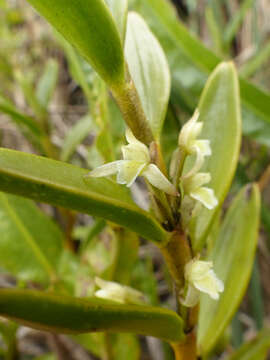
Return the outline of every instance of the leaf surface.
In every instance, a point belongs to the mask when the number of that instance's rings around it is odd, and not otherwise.
[[[211,181],[208,186],[213,189],[221,207],[221,205],[229,189],[236,167],[240,150],[241,134],[241,121],[239,91],[237,75],[233,63],[221,63],[215,70],[209,78],[206,85],[200,100],[199,107],[200,116],[199,121],[203,121],[203,128],[199,138],[210,140],[212,155],[205,158],[205,162],[201,171],[211,173]],[[218,207],[210,210],[203,207],[192,226],[192,234],[194,245],[196,250],[201,249],[204,244],[204,242]],[[187,165],[191,165],[189,160]]]
[[[102,178],[85,178],[88,170],[79,168],[75,166],[49,159],[12,150],[0,149],[0,190],[34,199],[34,200],[48,203],[68,208],[73,210],[103,218],[128,228],[146,238],[154,241],[160,243],[167,241],[167,234],[153,217],[147,212],[142,210],[132,202],[129,192],[126,187],[117,184],[110,180]]]
[[[24,291],[20,290],[0,289],[0,315],[34,328],[53,332],[73,334],[102,331],[115,332],[127,332],[153,336],[169,341],[179,341],[183,339],[183,320],[173,311],[157,307],[132,305],[120,305],[112,302],[96,299],[82,299],[65,296],[61,296],[35,291]]]
[[[0,231],[1,235],[0,242],[0,266],[23,281],[31,280],[47,284],[52,280],[56,278],[56,273],[58,260],[62,251],[63,243],[62,233],[53,221],[39,210],[32,201],[16,196],[3,193],[0,193]]]
[[[124,79],[124,60],[121,40],[116,25],[110,12],[103,0],[93,0],[89,1],[81,0],[29,0],[29,3],[43,16],[74,46],[78,49],[81,54],[86,58],[104,80],[111,86],[117,86],[123,83]]]
[[[226,215],[215,243],[215,245],[210,257],[214,264],[214,270],[217,275],[224,283],[225,289],[217,302],[206,295],[201,296],[199,321],[198,344],[201,353],[205,354],[210,352],[230,321],[241,301],[248,283],[253,265],[258,236],[258,231],[260,212],[260,195],[257,185],[251,185],[249,184],[242,189],[232,203]]]
[[[141,16],[135,12],[131,12],[128,16],[125,53],[131,76],[134,81],[142,103],[144,111],[148,120],[155,138],[158,140],[161,132],[167,109],[168,101],[170,93],[170,72],[164,52],[155,36],[154,36]]]

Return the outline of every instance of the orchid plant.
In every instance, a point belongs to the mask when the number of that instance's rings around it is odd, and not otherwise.
[[[130,333],[156,337],[169,343],[177,360],[210,359],[221,354],[217,347],[239,305],[250,277],[257,240],[260,206],[260,195],[256,184],[248,184],[237,194],[224,215],[222,206],[230,187],[237,165],[241,139],[241,114],[238,78],[234,64],[230,62],[220,62],[209,76],[193,115],[182,126],[168,152],[165,136],[171,85],[171,72],[162,47],[142,16],[134,11],[128,12],[128,0],[27,0],[59,33],[56,38],[63,48],[74,77],[83,89],[90,111],[73,130],[81,140],[81,131],[90,132],[91,119],[95,119],[97,160],[94,164],[89,161],[90,170],[66,163],[70,157],[70,145],[75,148],[72,136],[68,136],[62,152],[55,149],[48,124],[49,113],[42,106],[48,83],[40,84],[38,97],[32,92],[37,111],[36,118],[15,111],[11,104],[0,100],[0,110],[21,119],[30,139],[41,156],[0,148],[0,222],[4,221],[8,229],[0,240],[0,252],[9,256],[0,256],[0,266],[18,278],[24,288],[0,289],[0,316],[20,324],[55,333],[76,334],[73,338],[80,343],[80,334],[102,333],[105,351],[93,353],[99,358],[116,360],[117,356],[110,348],[112,344],[111,333]],[[138,255],[137,251],[140,238],[148,240],[158,247],[170,276],[171,288],[175,301],[174,305],[158,306],[131,277]],[[83,213],[93,216],[95,222],[79,246],[74,246],[70,229],[76,222],[76,213]],[[61,218],[69,224],[65,234],[28,199],[53,205]],[[111,260],[106,262],[100,254],[106,251],[97,237],[105,229],[112,239],[113,251],[107,251],[106,256]],[[150,7],[164,6],[164,12],[172,10],[166,1],[146,0]],[[112,129],[120,118],[121,130],[117,140],[112,135]],[[225,359],[247,359],[236,354],[229,355],[224,346],[222,350]],[[18,247],[9,249],[10,240],[9,233],[18,238]],[[138,202],[138,193],[146,199],[148,209],[142,208]],[[39,290],[28,290],[31,281],[38,285]],[[137,353],[130,348],[130,359],[138,359]],[[121,143],[122,158],[117,154]],[[119,334],[120,347],[124,345]]]

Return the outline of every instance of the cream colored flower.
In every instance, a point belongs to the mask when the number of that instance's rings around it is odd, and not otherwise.
[[[189,196],[195,200],[196,200],[202,203],[206,208],[211,209],[212,209],[217,206],[218,202],[217,198],[215,197],[213,189],[211,189],[207,187],[201,186],[203,185],[210,182],[211,181],[211,177],[210,173],[196,173],[196,174],[189,176],[184,176],[182,180],[182,185],[184,190],[184,194]]]
[[[116,282],[106,281],[100,278],[96,277],[95,279],[95,283],[100,289],[95,292],[95,296],[99,298],[110,300],[120,303],[125,304],[123,303],[130,304],[141,304],[145,303],[145,298],[143,294],[139,291],[127,286],[122,285]]]
[[[199,112],[197,109],[194,114],[190,120],[182,127],[179,137],[178,143],[180,148],[184,150],[188,155],[196,154],[196,159],[193,167],[187,175],[190,176],[194,174],[199,171],[203,164],[205,156],[211,156],[210,140],[198,140],[197,138],[201,132],[203,126],[203,122],[198,122],[199,116]]]
[[[97,177],[109,176],[117,173],[117,182],[120,184],[124,184],[130,187],[134,182],[138,176],[143,176],[154,186],[171,195],[177,195],[177,191],[175,188],[163,174],[155,164],[152,164],[147,146],[136,139],[130,130],[126,130],[126,137],[128,144],[122,147],[123,159],[103,165],[90,172],[88,176]]]
[[[218,279],[213,269],[213,263],[210,261],[202,261],[195,258],[185,265],[185,278],[188,284],[187,292],[185,298],[181,300],[184,306],[192,307],[196,305],[199,299],[200,292],[203,292],[209,295],[212,299],[217,300],[219,299],[219,293],[224,292],[224,285],[222,281]]]

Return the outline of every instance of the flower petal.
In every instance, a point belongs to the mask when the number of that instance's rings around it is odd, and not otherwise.
[[[186,193],[190,193],[192,190],[197,189],[203,185],[210,182],[211,181],[211,177],[210,173],[197,173],[192,176],[188,177],[184,176],[183,180],[182,178],[182,182],[184,189],[184,190]]]
[[[138,140],[136,138],[133,134],[130,129],[126,129],[126,138],[129,145],[126,145],[122,147],[122,151],[124,160],[133,160],[145,162],[150,162],[150,158],[149,151],[146,145],[141,142]]]
[[[188,287],[187,293],[185,297],[186,298],[180,298],[181,304],[182,304],[187,307],[194,307],[198,303],[200,295],[200,291],[197,290],[193,285],[189,284]]]
[[[223,282],[219,279],[217,277],[213,270],[209,270],[205,276],[195,282],[194,281],[194,286],[199,290],[205,293],[206,293],[212,298],[216,300],[219,298],[219,293],[224,291],[224,286]]]
[[[197,258],[193,259],[185,265],[185,279],[192,283],[205,276],[208,272],[213,266],[213,262],[211,261],[207,261],[197,260]]]
[[[150,157],[149,152],[147,148],[144,144],[142,144],[143,146],[131,144],[123,146],[121,148],[124,160],[134,160],[143,162],[148,163],[150,162]]]
[[[86,176],[95,177],[100,177],[109,176],[114,174],[117,173],[119,164],[122,164],[120,163],[124,160],[118,160],[120,161],[116,161],[105,164],[96,168],[86,175]]]
[[[200,201],[206,208],[210,210],[214,208],[218,205],[218,201],[214,194],[214,190],[206,187],[200,187],[202,188],[195,189],[191,191],[189,195],[194,199]]]
[[[191,146],[191,142],[194,141],[201,131],[202,129],[203,124],[201,122],[197,124],[197,121],[199,117],[199,112],[200,111],[196,110],[190,120],[184,124],[179,135],[179,141],[178,139],[179,146],[185,148],[185,150],[189,152],[189,147]]]
[[[137,161],[126,160],[122,160],[121,163],[118,164],[117,169],[118,170],[117,181],[120,184],[125,184],[129,187],[133,184],[137,177],[141,174],[143,170],[147,165],[148,164]]]
[[[152,164],[149,164],[143,172],[142,175],[154,186],[167,193],[171,195],[177,196],[178,194],[177,190],[176,189],[173,184],[170,183],[170,182],[159,169],[156,165]]]

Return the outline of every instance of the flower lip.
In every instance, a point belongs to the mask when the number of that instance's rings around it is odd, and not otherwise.
[[[224,285],[222,281],[217,277],[213,269],[213,261],[204,261],[200,260],[199,261],[197,257],[186,264],[185,269],[185,278],[188,284],[188,288],[186,297],[182,302],[187,306],[194,306],[194,302],[199,300],[198,292],[203,292],[209,295],[213,300],[218,300],[220,293],[224,291]]]

